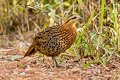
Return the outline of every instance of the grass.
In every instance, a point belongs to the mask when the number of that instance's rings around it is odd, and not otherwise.
[[[100,19],[100,29],[99,33],[100,33],[99,37],[98,46],[102,44],[102,39],[103,27],[104,14],[104,8],[105,2],[106,1],[102,0],[101,9],[100,14],[101,12]]]

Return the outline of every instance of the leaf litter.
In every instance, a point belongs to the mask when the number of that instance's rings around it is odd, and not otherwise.
[[[63,66],[65,67],[63,68],[51,68],[47,59],[44,60],[44,57],[36,57],[40,54],[36,54],[35,56],[27,57],[23,58],[24,54],[25,51],[19,50],[14,49],[9,51],[4,49],[4,52],[1,51],[0,54],[1,58],[0,56],[0,80],[11,80],[9,79],[15,80],[19,79],[20,80],[68,80],[103,80],[119,80],[120,78],[120,63],[118,59],[117,61],[115,57],[113,57],[113,58],[109,64],[105,67],[101,66],[103,65],[92,64],[86,68],[84,69],[83,67],[85,63],[84,61],[87,60],[83,58],[81,61],[76,61],[76,59],[74,58],[68,58],[70,57],[64,58],[60,58],[66,60],[59,63]],[[51,59],[50,61],[52,62]]]

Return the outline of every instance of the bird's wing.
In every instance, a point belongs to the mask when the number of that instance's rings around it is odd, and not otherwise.
[[[48,40],[50,36],[51,38],[52,36],[50,35],[57,35],[57,33],[59,33],[60,26],[51,26],[53,27],[49,27],[44,30],[40,32],[33,38],[33,42],[37,43],[39,41],[40,42],[44,42]]]

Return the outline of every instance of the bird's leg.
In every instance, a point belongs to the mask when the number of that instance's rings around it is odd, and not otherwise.
[[[47,60],[48,60],[49,67],[53,70],[53,69],[49,56]]]
[[[56,66],[54,67],[61,67],[56,60],[55,57],[52,57],[54,65]]]

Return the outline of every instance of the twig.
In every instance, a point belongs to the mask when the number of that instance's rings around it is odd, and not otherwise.
[[[21,41],[22,42],[28,47],[30,46],[27,44],[27,43],[16,36],[15,36],[17,40]]]

